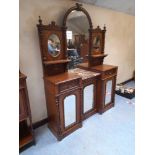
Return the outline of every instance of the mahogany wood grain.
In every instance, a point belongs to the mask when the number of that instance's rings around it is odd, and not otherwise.
[[[19,76],[19,133],[20,137],[19,142],[19,148],[21,149],[26,145],[32,142],[35,143],[34,136],[34,134],[32,126],[32,120],[30,106],[29,101],[27,88],[26,83],[26,78],[27,78],[24,74],[20,73]]]
[[[99,26],[93,30],[93,25],[89,14],[82,6],[82,4],[75,3],[77,4],[66,11],[63,19],[62,26],[57,26],[53,20],[49,25],[44,25],[40,17],[39,18],[39,24],[37,24],[40,46],[41,55],[43,71],[44,83],[45,90],[48,119],[49,120],[48,125],[49,128],[57,138],[59,140],[63,139],[63,138],[82,126],[82,120],[84,120],[92,115],[97,112],[102,113],[114,105],[114,91],[116,82],[117,70],[117,66],[106,65],[102,65],[105,57],[108,55],[104,53],[105,41],[105,36],[106,28],[104,25],[103,31]],[[69,61],[67,58],[67,46],[66,29],[67,31],[66,23],[68,15],[73,11],[81,11],[85,14],[88,19],[89,23],[89,38],[87,42],[83,47],[81,55],[85,55],[88,54],[84,60],[89,62],[81,64],[78,67],[87,71],[88,70],[99,74],[91,77],[83,78],[77,74],[69,72],[67,66]],[[76,96],[76,123],[72,124],[66,128],[64,124],[64,99],[68,96],[73,94]],[[84,113],[83,108],[83,92],[84,88],[90,84],[94,84],[94,104],[93,108],[88,111]],[[48,39],[51,34],[56,34],[60,40],[61,47],[59,56],[53,58],[48,52],[47,43]],[[105,106],[104,100],[105,96],[105,84],[108,79],[112,79],[113,83],[112,102]],[[93,39],[98,36],[100,40],[100,46],[98,51],[93,52]]]
[[[57,138],[59,140],[60,140],[77,129],[78,128],[82,126],[81,117],[81,95],[82,79],[73,73],[65,72],[65,73],[53,76],[45,77],[44,78],[45,90],[47,106],[48,116],[49,123],[48,121],[48,126]],[[74,94],[76,95],[76,110],[77,118],[78,118],[74,124],[68,128],[66,129],[64,129],[64,98],[67,96],[71,95]]]
[[[88,63],[83,63],[77,66],[80,68],[85,69],[87,70],[96,72],[101,73],[101,77],[100,78],[97,82],[97,93],[98,97],[97,95],[98,100],[96,101],[100,104],[96,105],[98,106],[98,112],[101,114],[110,108],[114,106],[115,100],[115,91],[116,83],[117,71],[118,67],[116,66],[109,65],[105,64],[91,67],[90,68]],[[112,80],[112,90],[111,97],[112,99],[110,103],[106,105],[105,104],[105,98],[106,92],[105,87],[106,89],[106,83],[108,80]]]

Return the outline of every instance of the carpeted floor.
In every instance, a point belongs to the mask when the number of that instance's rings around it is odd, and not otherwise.
[[[135,109],[134,105],[135,99],[130,100],[117,95],[116,97],[115,107],[104,113],[102,115],[96,114],[92,116],[83,122],[83,127],[79,129],[59,142],[56,139],[47,127],[47,125],[42,126],[35,131],[36,145],[31,147],[20,154],[21,155],[134,155],[135,149],[135,130],[135,116],[134,118]],[[134,82],[131,82],[126,85],[134,87]]]

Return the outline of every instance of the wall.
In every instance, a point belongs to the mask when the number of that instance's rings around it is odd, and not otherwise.
[[[27,75],[27,81],[30,103],[33,119],[33,123],[47,117],[46,103],[45,100],[42,69],[40,51],[39,46],[39,42],[36,24],[38,23],[38,16],[41,15],[44,24],[50,24],[48,23],[53,20],[58,24],[62,24],[63,16],[67,9],[68,9],[76,3],[68,0],[20,0],[20,14],[19,18],[20,22],[20,30],[19,28],[20,38],[20,53],[19,57],[20,69],[23,73]],[[132,16],[122,13],[89,5],[83,4],[84,8],[88,11],[92,19],[93,25],[95,28],[98,24],[102,28],[106,23],[107,29],[106,37],[105,52],[110,55],[106,58],[105,63],[109,64],[118,65],[119,68],[118,73],[118,77],[117,81],[118,83],[126,80],[132,77],[135,62],[134,61],[134,53],[135,49],[134,44],[134,16]]]

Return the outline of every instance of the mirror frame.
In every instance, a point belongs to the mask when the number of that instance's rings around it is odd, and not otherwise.
[[[67,57],[65,53],[65,52],[64,48],[65,44],[63,40],[65,39],[64,33],[66,32],[66,28],[65,30],[63,27],[56,25],[57,24],[53,21],[51,21],[51,23],[47,25],[45,25],[43,24],[40,16],[39,17],[39,24],[37,24],[39,38],[40,44],[40,49],[43,62],[46,61],[53,61],[55,60],[66,59]],[[49,54],[47,44],[49,37],[53,34],[57,35],[60,41],[60,46],[61,46],[60,50],[60,54],[56,57],[53,57]]]
[[[66,22],[68,15],[74,10],[83,12],[86,16],[88,20],[89,26],[88,32],[89,36],[88,52],[87,59],[88,63],[88,67],[90,67],[103,64],[104,57],[108,56],[106,55],[108,54],[104,54],[104,49],[105,35],[106,29],[105,25],[102,31],[98,26],[96,29],[93,29],[92,21],[90,16],[88,12],[82,7],[82,4],[76,3],[76,5],[67,10],[67,11],[64,15],[63,22],[63,26],[59,26],[53,21],[51,21],[51,23],[47,25],[43,24],[41,17],[39,15],[39,21],[38,19],[39,24],[37,24],[39,38],[40,48],[42,63],[43,68],[44,76],[48,75],[54,75],[59,73],[63,73],[67,71],[68,70],[68,66],[67,66],[70,61],[68,58],[67,49],[67,43],[66,30],[67,32]],[[52,33],[58,35],[61,45],[61,50],[59,55],[57,56],[59,57],[52,57],[48,52],[47,44],[48,36],[50,36]],[[98,34],[98,33],[102,35],[102,44],[101,46],[103,50],[102,50],[101,54],[97,55],[94,55],[92,52],[93,45],[92,44],[93,40],[92,39],[94,36]]]
[[[76,3],[77,4],[69,9],[68,10],[65,14],[63,20],[63,27],[67,29],[66,22],[67,24],[67,18],[72,11],[81,11],[85,14],[87,18],[89,23],[89,27],[88,31],[89,35],[89,48],[88,52],[89,50],[88,55],[88,63],[90,60],[89,59],[91,55],[92,41],[92,31],[93,27],[91,18],[89,14],[82,6],[82,4]],[[67,39],[66,37],[65,40],[65,45],[67,45]],[[66,47],[65,51],[66,49],[67,51],[67,46]]]

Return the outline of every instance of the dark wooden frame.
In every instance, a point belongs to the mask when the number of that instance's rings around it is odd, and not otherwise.
[[[63,20],[63,28],[64,26],[67,30],[66,24],[67,18],[70,13],[75,10],[78,11],[82,11],[87,17],[89,24],[89,30],[88,28],[89,34],[89,47],[88,60],[89,62],[89,58],[91,54],[92,44],[91,45],[92,39],[92,32],[93,26],[91,18],[89,14],[86,10],[86,8],[85,10],[82,6],[82,4],[76,3],[76,6],[74,6],[69,9],[68,10],[65,14]],[[67,40],[65,37],[65,42]]]
[[[81,112],[81,98],[80,94],[81,95],[80,91],[82,90],[79,89],[73,89],[75,90],[70,90],[66,92],[65,93],[60,95],[59,99],[60,107],[60,117],[61,123],[60,121],[61,127],[62,134],[61,137],[65,137],[66,136],[72,132],[80,127],[82,127]],[[69,95],[75,95],[76,97],[76,121],[68,126],[66,127],[65,128],[65,123],[64,108],[64,101],[67,96],[71,96]]]
[[[19,109],[19,136],[20,134],[19,142],[19,146],[20,152],[27,148],[27,147],[32,145],[35,144],[34,131],[33,132],[32,122],[32,118],[31,113],[29,100],[27,88],[26,81],[26,76],[20,72],[19,75]]]
[[[81,127],[82,127],[81,110],[81,99],[82,93],[81,95],[82,84],[82,80],[81,78],[76,76],[77,75],[72,75],[75,77],[69,78],[68,78],[71,73],[69,73],[65,72],[67,73],[57,75],[53,77],[53,76],[48,77],[44,77],[45,91],[47,108],[48,116],[48,121],[49,119],[48,126],[49,128],[52,132],[57,138],[58,140],[62,140],[65,137],[70,134],[77,129]],[[64,109],[63,104],[64,106],[64,99],[69,95],[73,95],[71,94],[76,95],[76,102],[77,118],[77,122],[66,128],[65,129],[64,120]],[[59,82],[54,81],[57,80],[60,79]]]
[[[104,51],[105,49],[105,37],[106,29],[105,24],[103,30],[98,26],[97,27],[97,28],[91,30],[92,37],[91,44],[91,52],[89,60],[89,65],[90,67],[100,65],[102,65],[105,57],[107,56],[107,53],[106,55]],[[95,37],[96,37],[99,36],[100,38],[100,45],[101,43],[100,47],[100,51],[97,53],[93,53],[93,41]]]
[[[90,68],[97,65],[102,65],[104,58],[108,55],[104,54],[105,37],[106,27],[102,30],[98,27],[94,30],[93,27],[92,22],[88,12],[83,8],[81,4],[76,3],[76,6],[72,7],[65,13],[63,21],[63,26],[61,27],[57,25],[53,21],[48,25],[43,25],[41,18],[39,16],[39,24],[37,24],[40,46],[42,62],[44,77],[44,83],[46,99],[47,108],[48,116],[48,121],[49,119],[48,126],[49,128],[57,138],[59,141],[66,136],[82,126],[82,121],[97,112],[102,113],[106,109],[102,104],[102,98],[104,94],[100,93],[104,90],[101,87],[103,77],[106,71],[102,70],[101,71],[94,69]],[[67,28],[66,26],[66,22],[68,15],[74,10],[81,11],[87,16],[89,23],[90,28],[89,29],[89,45],[88,62],[88,66],[82,69],[94,71],[101,74],[101,77],[99,74],[99,78],[95,77],[90,79],[82,80],[82,78],[77,76],[72,73],[72,75],[68,72],[67,65],[69,61],[67,58],[67,45],[66,32]],[[76,94],[76,99],[77,101],[76,105],[77,109],[77,122],[66,128],[64,126],[64,105],[63,101],[65,97],[70,94]],[[93,83],[95,87],[94,90],[94,107],[85,113],[83,113],[83,109],[82,105],[83,101],[82,87],[92,84]],[[48,37],[52,34],[56,34],[61,41],[61,54],[57,57],[52,57],[48,52],[47,47],[47,43]],[[92,47],[93,37],[98,36],[96,35],[100,35],[101,41],[101,53],[97,54],[92,54]],[[99,95],[98,99],[96,94],[100,94]],[[58,77],[59,81],[56,81]],[[56,76],[56,74],[60,74]],[[111,71],[111,69],[108,70]]]
[[[117,71],[118,67],[117,66],[105,65],[104,64],[102,65],[94,66],[90,67],[88,63],[83,63],[78,66],[79,68],[94,72],[101,73],[101,76],[98,78],[97,83],[97,95],[98,93],[97,101],[95,102],[99,103],[97,105],[97,109],[98,113],[102,114],[104,112],[113,107],[115,102],[115,89],[116,85]],[[106,81],[108,80],[111,79],[113,80],[112,85],[113,83],[112,92],[112,102],[106,105],[104,103],[105,93],[105,89]]]
[[[66,29],[65,27],[61,27],[55,24],[55,22],[53,21],[48,25],[43,25],[40,15],[39,17],[39,24],[37,24],[39,38],[42,63],[43,68],[44,76],[48,76],[57,74],[62,73],[67,71],[67,65],[69,61],[67,58],[67,55],[65,50],[66,48],[66,42],[64,41],[66,37]],[[56,34],[60,40],[61,47],[60,49],[60,53],[57,57],[53,57],[49,54],[47,44],[49,36],[53,34]]]
[[[67,58],[65,52],[65,43],[62,41],[65,39],[65,35],[64,31],[66,31],[66,28],[58,26],[53,20],[49,25],[43,25],[40,15],[39,17],[39,24],[37,24],[39,37],[40,43],[41,54],[42,56],[43,61],[59,60]],[[59,55],[56,57],[52,57],[48,52],[47,43],[48,39],[51,34],[56,34],[60,40],[61,46],[60,55]]]
[[[82,11],[87,17],[89,24],[89,45],[88,62],[89,66],[92,66],[104,64],[103,63],[104,58],[108,55],[104,54],[105,40],[105,36],[106,28],[105,24],[103,30],[101,30],[99,26],[95,29],[93,29],[93,26],[91,18],[89,14],[82,6],[82,4],[76,3],[76,6],[71,7],[65,14],[63,20],[63,27],[67,30],[66,24],[67,18],[70,13],[75,10],[78,11]],[[101,44],[101,48],[100,46],[101,51],[100,53],[94,56],[94,54],[92,52],[93,46],[92,41],[93,43],[93,38],[98,35],[100,36]],[[67,40],[65,37],[65,44],[66,46],[67,44],[66,41]],[[67,46],[65,50],[67,51]]]
[[[92,55],[95,55],[104,53],[105,43],[105,38],[106,28],[104,25],[103,31],[98,25],[97,28],[93,29],[92,30],[92,44],[91,42],[93,48],[93,41],[96,36],[100,36],[100,42],[101,44],[100,49],[100,53],[94,54],[92,52]]]
[[[38,31],[40,44],[40,49],[41,53],[42,61],[44,76],[48,76],[57,74],[62,73],[67,71],[67,65],[69,61],[67,58],[67,46],[66,31],[67,29],[66,24],[67,18],[70,13],[75,10],[78,11],[82,11],[86,16],[88,20],[89,24],[89,45],[88,62],[89,66],[94,66],[103,64],[103,61],[107,54],[104,54],[105,40],[105,35],[106,29],[105,25],[102,31],[99,26],[97,28],[93,29],[93,26],[91,18],[88,12],[82,6],[82,4],[76,3],[76,5],[67,10],[67,11],[64,16],[63,21],[63,26],[61,27],[55,24],[55,22],[53,21],[48,25],[44,25],[40,16],[39,17],[39,24],[37,24]],[[61,49],[60,54],[58,57],[52,57],[48,52],[47,46],[47,42],[48,38],[51,34],[55,34],[59,37],[61,45]],[[101,52],[98,54],[93,54],[92,52],[93,46],[92,41],[93,43],[93,38],[98,35],[100,36],[101,42]]]
[[[28,101],[26,95],[24,87],[22,88],[20,88],[19,93],[19,120],[20,122],[24,120],[25,120],[26,117],[27,119],[28,113],[28,109],[27,105],[26,105]]]
[[[102,94],[103,93],[100,106],[100,111],[99,109],[100,113],[101,114],[109,109],[114,106],[115,100],[115,92],[116,80],[116,76],[113,76],[109,77],[105,79],[102,80],[102,84],[101,85],[103,88]],[[107,104],[105,105],[106,90],[106,85],[109,80],[112,80],[112,84],[111,97],[111,101]]]
[[[90,28],[91,30],[93,27],[91,18],[89,14],[86,10],[86,8],[85,10],[82,6],[82,4],[76,3],[76,5],[67,10],[67,11],[64,16],[63,21],[63,26],[66,27],[66,21],[68,16],[71,12],[75,10],[78,11],[82,11],[87,17],[89,22]]]

